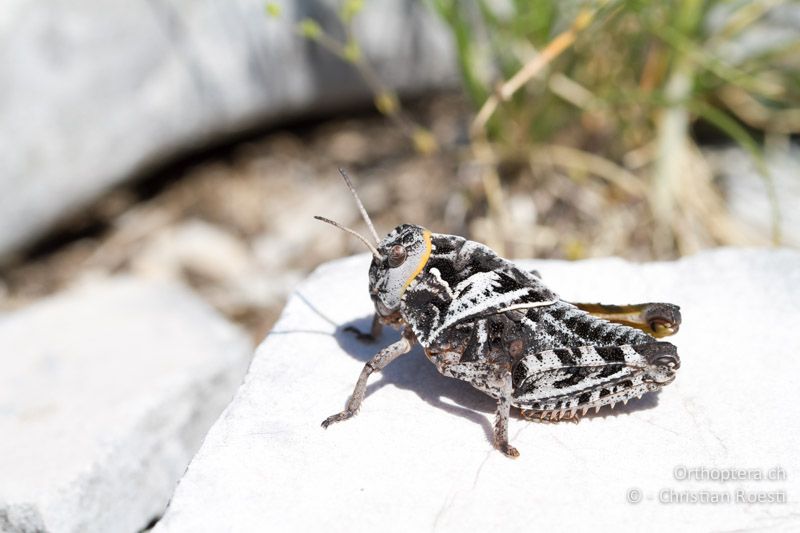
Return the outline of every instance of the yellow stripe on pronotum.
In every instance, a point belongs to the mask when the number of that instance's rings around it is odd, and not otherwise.
[[[431,254],[432,249],[431,232],[428,230],[423,230],[423,237],[425,245],[425,251],[420,261],[412,275],[406,280],[401,290],[401,296],[413,280],[420,274],[427,262]]]

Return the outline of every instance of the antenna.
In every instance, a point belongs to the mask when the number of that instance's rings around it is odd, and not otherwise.
[[[380,239],[364,207],[347,173],[342,167],[338,169],[356,201],[362,215],[371,232],[375,239],[376,243],[380,243]],[[342,230],[347,228],[339,226]]]
[[[372,254],[378,261],[382,261],[382,256],[378,252],[376,248],[364,237],[355,231],[327,218],[320,216],[314,216],[315,220],[316,219],[334,226],[359,238],[369,249]]]

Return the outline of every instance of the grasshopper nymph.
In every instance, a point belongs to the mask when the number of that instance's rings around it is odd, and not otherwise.
[[[380,240],[346,173],[340,170],[358,205],[364,219],[376,241],[376,246],[354,231],[322,217],[315,217],[357,236],[370,250],[373,257],[369,271],[369,291],[376,312],[370,334],[358,333],[363,340],[377,337],[383,324],[401,329],[401,340],[385,348],[365,364],[345,410],[324,420],[322,427],[353,417],[362,405],[369,376],[406,353],[418,342],[441,374],[463,380],[497,400],[494,445],[507,456],[518,457],[518,451],[508,443],[508,421],[511,405],[520,408],[525,417],[549,420],[577,420],[591,408],[596,410],[657,390],[674,381],[680,362],[675,345],[655,339],[675,333],[681,323],[679,308],[673,304],[653,303],[618,306],[598,304],[575,304],[564,301],[542,283],[538,273],[526,271],[499,257],[488,247],[455,235],[437,234],[417,225],[402,224]]]

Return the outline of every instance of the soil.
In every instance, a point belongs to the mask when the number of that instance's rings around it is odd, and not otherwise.
[[[576,258],[612,254],[639,260],[652,259],[647,237],[637,229],[643,206],[589,177],[560,174],[555,167],[544,172],[523,162],[505,162],[500,168],[500,187],[492,194],[468,153],[466,134],[470,114],[465,102],[458,96],[441,95],[410,104],[411,115],[432,130],[444,148],[434,155],[421,155],[390,121],[374,112],[340,116],[297,127],[269,131],[178,164],[167,165],[154,174],[109,192],[81,215],[63,223],[54,234],[37,244],[24,258],[0,274],[0,311],[17,308],[77,283],[110,275],[125,274],[186,282],[215,307],[245,327],[258,340],[269,330],[294,284],[323,261],[365,251],[358,240],[312,219],[313,214],[326,216],[367,234],[354,203],[337,172],[337,167],[347,167],[380,233],[404,222],[420,224],[438,232],[454,233],[486,243],[508,257]]]

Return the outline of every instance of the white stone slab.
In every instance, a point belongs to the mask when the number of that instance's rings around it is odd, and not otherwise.
[[[58,296],[0,319],[0,532],[138,532],[163,511],[176,484],[207,431],[234,394],[252,354],[249,338],[184,288],[124,279],[104,282]]]
[[[522,452],[514,461],[493,450],[489,440],[494,402],[467,384],[440,376],[418,349],[373,377],[360,415],[323,431],[319,422],[342,408],[364,363],[377,348],[361,345],[339,329],[353,321],[365,328],[372,309],[366,290],[367,255],[324,265],[298,288],[277,325],[257,352],[245,383],[206,439],[179,486],[157,532],[254,531],[552,531],[556,530],[645,531],[695,531],[800,527],[798,436],[800,355],[800,253],[786,250],[726,250],[704,253],[674,263],[632,264],[615,258],[580,262],[522,261],[540,270],[546,282],[566,299],[613,302],[670,301],[682,306],[684,324],[673,339],[683,360],[677,380],[659,394],[628,403],[628,407],[573,423],[535,423],[513,417],[510,427],[511,442]],[[733,494],[738,488],[754,492],[787,491],[788,503],[661,503],[662,491]],[[682,481],[683,468],[751,468],[766,475],[773,468],[782,468],[787,480],[722,482],[707,480]],[[625,501],[630,490],[640,490],[643,500],[636,505]],[[394,332],[383,337],[381,346],[398,337]]]

